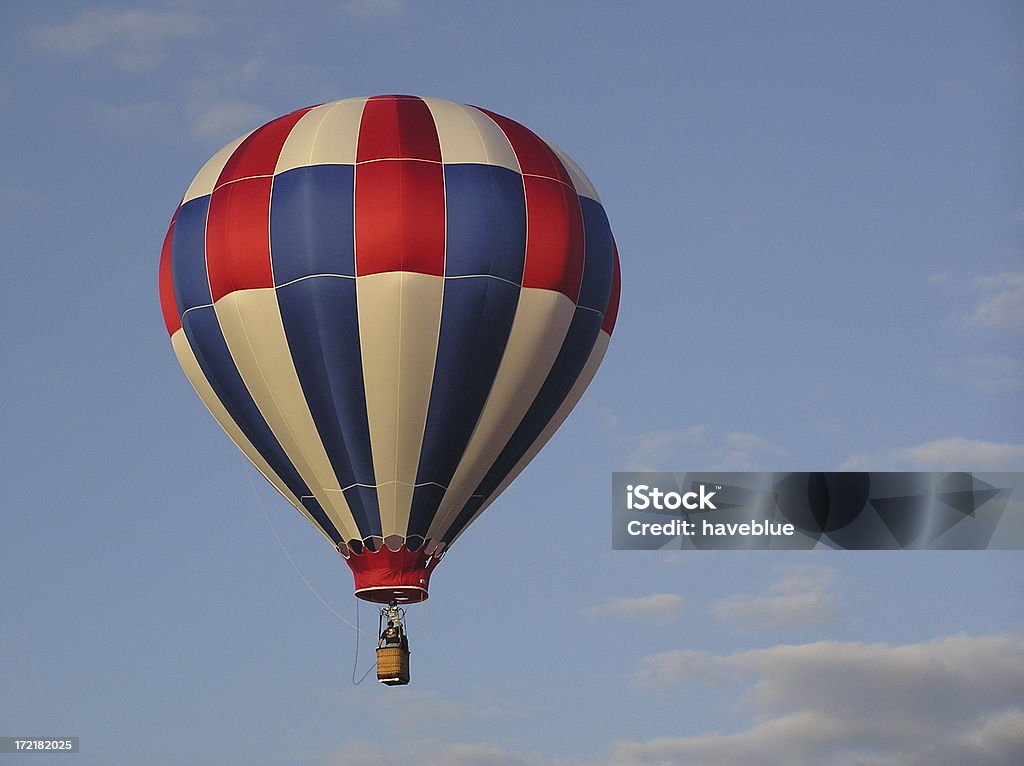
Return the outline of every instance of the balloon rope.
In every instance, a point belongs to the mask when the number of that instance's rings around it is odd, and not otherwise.
[[[356,598],[356,625],[357,629],[356,638],[356,645],[352,673],[352,685],[360,685],[374,668],[376,663],[372,664],[357,682],[356,677],[359,652],[359,633],[365,632],[358,628],[360,611],[359,606],[359,600]]]
[[[339,614],[329,603],[324,600],[298,567],[283,543],[269,515],[253,481],[250,471],[246,471],[246,475],[265,519],[280,547],[293,568],[308,588],[325,607],[341,621],[357,631],[357,653],[358,651],[358,634],[371,635]],[[357,621],[358,619],[358,602],[357,604]]]

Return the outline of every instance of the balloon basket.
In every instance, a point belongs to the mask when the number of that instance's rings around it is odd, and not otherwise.
[[[390,686],[408,684],[410,679],[410,670],[409,651],[401,647],[381,647],[376,649],[377,661],[377,681]]]

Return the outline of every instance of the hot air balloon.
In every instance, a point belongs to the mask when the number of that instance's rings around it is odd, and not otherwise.
[[[451,545],[529,463],[574,407],[599,366],[615,323],[619,292],[618,258],[606,215],[592,183],[566,154],[519,123],[484,109],[435,98],[390,95],[335,101],[286,114],[231,142],[201,167],[175,211],[162,248],[158,283],[163,315],[177,359],[201,399],[228,435],[268,481],[336,547],[353,571],[357,597],[392,606],[427,599],[430,574]]]

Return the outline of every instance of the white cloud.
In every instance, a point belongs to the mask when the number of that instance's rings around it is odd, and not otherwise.
[[[739,692],[731,730],[706,732],[690,736],[667,736],[645,741],[614,740],[604,755],[593,757],[554,756],[481,743],[443,743],[434,739],[400,743],[384,752],[377,744],[352,743],[328,762],[336,766],[380,766],[411,761],[428,766],[731,766],[1017,766],[1024,761],[1024,642],[1018,635],[1005,634],[976,637],[960,635],[907,645],[849,642],[822,642],[745,650],[729,654],[689,651],[666,652],[645,658],[637,672],[657,680],[657,685],[685,697],[704,693],[694,686],[708,684],[717,692],[733,690]]]
[[[528,763],[524,758],[501,747],[483,744],[461,744],[447,747],[437,760],[438,763],[454,766],[459,766],[463,763],[467,766],[520,766]]]
[[[733,732],[616,743],[609,762],[618,766],[649,764],[691,766],[809,766],[813,764],[925,764],[951,766],[965,763],[1010,766],[1024,760],[1024,731],[1020,706],[1024,696],[1024,643],[1019,636],[999,635],[982,637],[956,636],[920,644],[902,645],[824,642],[743,651],[728,655],[688,652],[667,652],[645,658],[637,672],[640,681],[673,687],[717,677],[748,680],[740,701],[753,713],[753,726]]]
[[[671,461],[673,454],[688,452],[706,440],[706,426],[696,425],[683,429],[662,429],[649,431],[632,438],[633,443],[626,461],[626,470],[645,471],[666,470],[667,461]]]
[[[630,680],[633,687],[639,690],[646,690],[675,685],[684,679],[691,684],[704,683],[721,688],[726,685],[731,685],[739,680],[739,675],[735,670],[715,661],[715,655],[709,652],[700,650],[669,650],[645,657],[638,664]]]
[[[962,437],[945,438],[902,449],[900,453],[922,467],[937,470],[977,469],[994,470],[1018,470],[1024,467],[1024,444],[1000,443],[969,439]]]
[[[846,459],[841,466],[842,470],[899,470],[906,469],[962,471],[1013,471],[1024,470],[1024,444],[1002,443],[971,439],[963,437],[951,437],[926,442],[913,446],[856,454]]]
[[[998,275],[978,278],[974,280],[974,286],[986,294],[976,309],[963,317],[963,323],[968,326],[996,329],[1003,329],[1015,332],[1024,332],[1024,271],[1002,272]]]
[[[204,57],[193,76],[187,80],[183,89],[184,109],[193,135],[201,139],[224,143],[258,127],[282,112],[269,110],[262,105],[264,100],[272,99],[274,94],[302,92],[308,83],[316,78],[317,67],[295,62],[274,64],[260,56],[230,58],[218,54]],[[291,101],[290,106],[295,107],[306,105]]]
[[[195,111],[191,119],[192,130],[200,138],[220,141],[225,143],[257,127],[271,119],[274,115],[266,109],[252,102],[241,100],[229,100],[210,105]]]
[[[735,623],[751,629],[764,630],[833,624],[836,620],[836,597],[831,588],[836,572],[833,568],[811,566],[788,567],[781,578],[760,594],[737,594],[713,602],[710,606],[711,613],[719,620]]]
[[[1015,757],[1019,760],[1024,750],[1024,710],[1016,709],[997,714],[986,719],[973,731],[963,737],[963,743],[976,753],[985,756],[982,762],[1011,762]]]
[[[614,597],[602,602],[586,607],[583,611],[584,616],[595,619],[608,617],[622,619],[646,619],[661,623],[677,621],[683,612],[684,601],[681,596],[674,594],[652,594],[638,597]]]
[[[405,6],[403,0],[350,0],[342,6],[342,10],[349,16],[360,18],[391,17],[397,16],[404,12]]]
[[[172,10],[89,8],[81,11],[76,18],[68,23],[37,27],[31,32],[35,42],[45,49],[70,57],[99,53],[109,57],[123,71],[137,72],[154,66],[165,60],[168,46],[174,41],[202,36],[210,31],[209,22],[192,13]]]
[[[625,470],[636,471],[720,470],[727,471],[767,470],[789,454],[786,450],[756,435],[738,432],[715,433],[705,425],[694,425],[686,428],[653,430],[629,438],[631,446],[625,461]]]

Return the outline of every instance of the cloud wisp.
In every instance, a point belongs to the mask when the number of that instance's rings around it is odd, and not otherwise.
[[[591,619],[605,619],[609,618],[626,620],[649,621],[664,624],[677,621],[682,615],[684,607],[684,599],[676,594],[663,593],[634,597],[613,597],[583,609],[583,615]]]
[[[709,608],[713,616],[720,621],[734,624],[749,630],[767,631],[785,628],[797,628],[835,624],[838,618],[836,604],[837,598],[832,588],[836,573],[836,569],[816,566],[798,566],[785,569],[782,577],[759,594],[737,594],[712,602]]]
[[[86,8],[68,23],[36,27],[31,34],[35,43],[44,49],[69,57],[79,57],[91,54],[101,54],[109,58],[121,71],[138,72],[151,68],[165,61],[167,48],[176,41],[200,37],[212,31],[209,22],[196,14],[177,10]]]
[[[1024,444],[986,441],[957,436],[930,441],[915,445],[852,455],[841,464],[841,470],[911,470],[966,471],[1015,471],[1024,470]]]
[[[1021,392],[1024,388],[1024,359],[1001,355],[989,355],[971,358],[967,360],[967,367],[971,380],[978,389],[990,394],[1012,394]]]
[[[981,277],[974,280],[974,286],[985,294],[974,311],[963,316],[964,326],[1003,330],[1018,333],[1024,333],[1024,271],[1011,271],[992,276]]]
[[[736,471],[768,470],[789,454],[785,449],[759,436],[738,432],[716,433],[705,425],[695,425],[684,428],[653,430],[631,437],[629,451],[624,462],[625,470],[640,471],[707,470]]]
[[[271,119],[274,115],[268,110],[255,103],[238,99],[234,99],[194,108],[191,118],[192,131],[198,137],[209,140],[228,141],[249,131]]]

